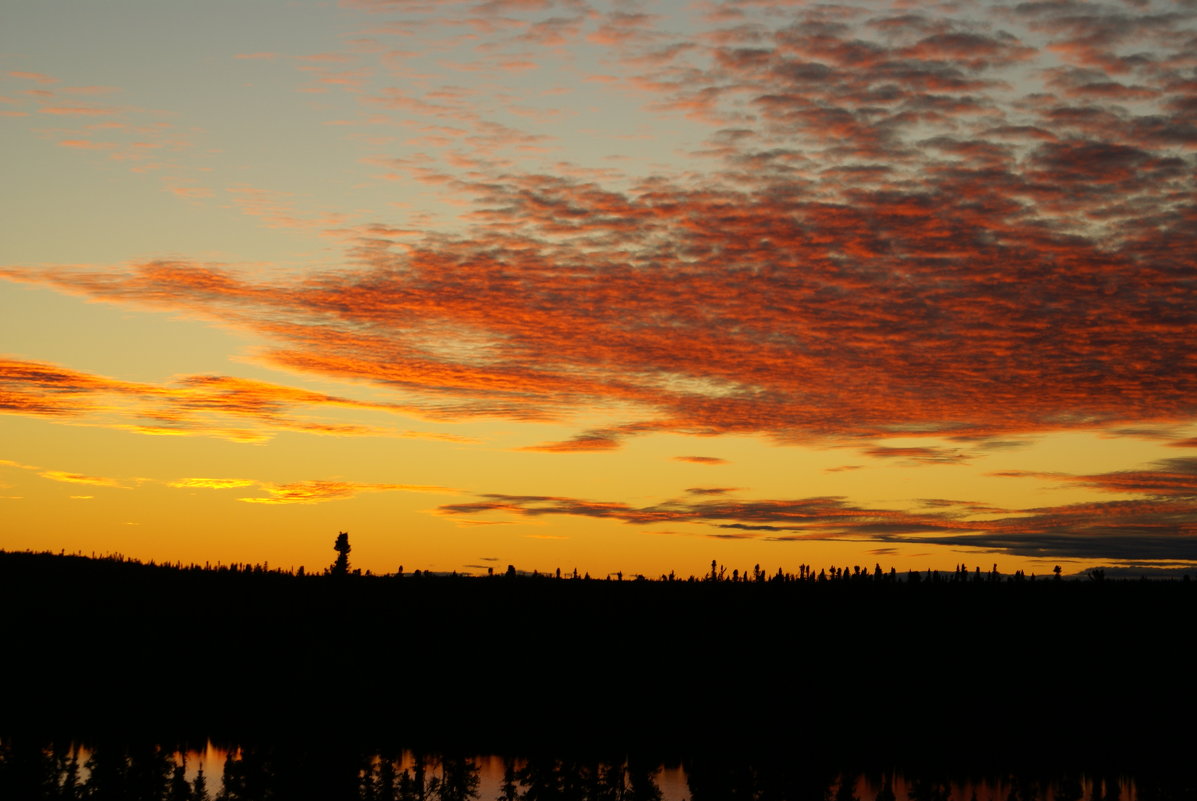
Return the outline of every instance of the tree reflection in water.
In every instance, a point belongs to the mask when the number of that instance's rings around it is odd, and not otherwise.
[[[1192,774],[1114,776],[1096,772],[1049,773],[1035,770],[958,775],[943,771],[858,769],[805,761],[800,758],[740,758],[723,755],[692,756],[671,765],[645,755],[480,757],[461,753],[397,750],[379,752],[302,744],[226,747],[168,744],[40,742],[15,738],[0,740],[0,799],[128,801],[255,801],[317,798],[327,801],[709,801],[1167,801],[1197,797],[1197,785]]]

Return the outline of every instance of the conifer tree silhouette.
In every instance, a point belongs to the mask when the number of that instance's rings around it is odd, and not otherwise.
[[[349,566],[348,555],[351,549],[348,540],[348,532],[339,532],[333,548],[339,553],[330,570],[331,574],[340,576],[347,575],[349,571]]]

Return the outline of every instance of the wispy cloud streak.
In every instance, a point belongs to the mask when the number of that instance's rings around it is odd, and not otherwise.
[[[351,498],[362,493],[396,491],[400,491],[439,494],[455,494],[455,490],[442,487],[421,485],[382,483],[369,483],[326,480],[314,480],[282,484],[259,483],[267,497],[243,497],[237,499],[248,503],[268,505],[311,504]]]
[[[476,501],[438,506],[438,513],[455,518],[497,514],[520,517],[565,516],[607,519],[635,525],[670,523],[697,524],[694,535],[722,538],[763,538],[778,541],[805,542],[827,540],[929,545],[949,548],[997,552],[1026,557],[1161,561],[1197,561],[1197,498],[1157,498],[1131,502],[1117,501],[1019,509],[1001,509],[960,501],[933,501],[921,510],[896,510],[859,506],[841,497],[818,497],[776,500],[736,500],[723,491],[646,506],[563,497],[489,494]],[[713,494],[717,500],[703,500]]]
[[[433,438],[454,441],[470,441],[463,437],[432,432],[404,431],[355,423],[343,423],[312,415],[311,410],[326,413],[338,409],[415,414],[418,410],[395,404],[365,402],[271,383],[218,375],[177,376],[171,384],[161,385],[124,381],[44,363],[0,357],[0,412],[40,417],[87,425],[105,426],[144,434],[213,436],[239,441],[261,441],[280,431],[347,436],[391,436]]]

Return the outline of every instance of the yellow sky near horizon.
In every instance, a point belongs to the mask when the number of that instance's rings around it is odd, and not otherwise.
[[[958,563],[1041,573],[1103,565],[1187,566],[1197,560],[1197,340],[1194,74],[1197,13],[1169,3],[910,9],[871,0],[834,8],[785,3],[397,2],[213,4],[202,9],[123,0],[99,9],[54,1],[14,6],[0,39],[0,126],[8,185],[0,209],[0,548],[121,554],[160,561],[260,562],[318,570],[332,563],[335,533],[350,531],[356,568],[486,572],[485,568],[702,575],[713,558],[731,568],[854,565],[950,570]]]

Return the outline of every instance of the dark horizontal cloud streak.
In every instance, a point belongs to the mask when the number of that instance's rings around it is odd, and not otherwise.
[[[485,495],[478,501],[439,506],[440,514],[457,517],[485,514],[506,514],[520,517],[567,516],[609,519],[636,525],[682,523],[706,525],[705,536],[766,538],[777,541],[807,542],[817,540],[865,541],[892,544],[904,543],[1004,553],[1024,557],[1096,559],[1119,561],[1197,561],[1197,497],[1092,503],[1014,510],[980,509],[975,504],[948,502],[932,504],[930,509],[907,511],[862,507],[840,497],[818,497],[783,500],[734,500],[720,495],[718,500],[702,500],[702,495],[638,508],[624,503],[549,496]]]

